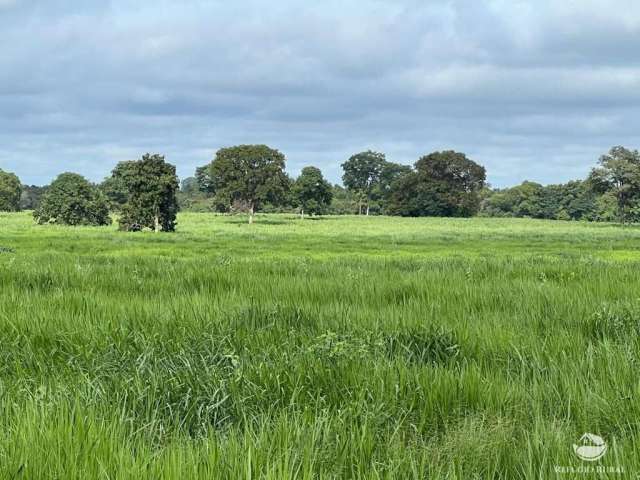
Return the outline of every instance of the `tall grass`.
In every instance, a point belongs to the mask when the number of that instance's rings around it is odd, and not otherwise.
[[[0,214],[0,440],[0,474],[6,478],[553,478],[556,466],[584,467],[571,448],[585,431],[605,437],[610,449],[599,465],[624,468],[623,479],[640,473],[639,389],[640,277],[640,230],[615,226],[521,220],[414,219],[338,217],[303,221],[287,216],[263,216],[251,227],[240,218],[189,214],[180,216],[176,235],[126,234],[111,228],[34,227],[27,214]]]

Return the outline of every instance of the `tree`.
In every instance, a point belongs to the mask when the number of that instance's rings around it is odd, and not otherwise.
[[[55,223],[69,225],[109,225],[111,221],[107,200],[99,189],[90,183],[83,176],[73,173],[63,173],[56,178],[48,188],[42,198],[39,206],[34,212],[34,217],[38,224]]]
[[[362,206],[366,206],[366,214],[369,215],[370,208],[370,204],[373,199],[376,188],[378,188],[381,173],[386,162],[386,156],[382,153],[369,150],[351,156],[342,166],[344,172],[343,177],[343,182],[346,188],[356,194],[360,198],[360,203],[358,213],[362,214]]]
[[[414,171],[399,177],[397,181],[393,182],[389,208],[390,213],[405,216],[447,216],[466,217],[474,215],[478,212],[480,205],[480,195],[485,184],[486,173],[484,168],[466,157],[463,153],[451,151],[443,151],[430,154],[421,158],[416,162]]]
[[[120,162],[112,172],[113,181],[122,187],[126,193],[127,201],[122,207],[119,221],[121,230],[134,231],[147,227],[157,232],[161,231],[170,232],[175,230],[178,207],[176,195],[179,186],[175,166],[165,162],[165,156],[146,154],[140,160]]]
[[[400,178],[394,183],[388,208],[390,214],[410,217],[429,216],[451,216],[451,212],[448,204],[444,201],[444,197],[438,190],[438,185],[434,182],[415,171]]]
[[[0,211],[20,211],[20,205],[21,191],[22,189],[20,179],[15,174],[4,171],[0,168]]]
[[[410,174],[413,169],[409,166],[385,161],[382,166],[380,173],[379,180],[372,190],[372,199],[376,202],[378,211],[384,214],[388,213],[388,207],[392,191],[393,184],[405,175]]]
[[[608,154],[602,156],[599,160],[599,166],[593,169],[589,177],[590,184],[594,191],[601,194],[611,193],[615,196],[617,205],[617,216],[620,222],[624,223],[636,216],[637,206],[640,195],[640,153],[636,150],[629,150],[621,146],[616,146],[611,149]]]
[[[216,194],[214,203],[226,205],[233,209],[247,211],[249,215],[249,224],[253,223],[253,215],[266,202],[276,205],[280,204],[285,200],[289,184],[289,180],[284,171],[285,167],[285,156],[280,152],[265,145],[241,145],[218,150],[210,168],[210,174]]]
[[[337,184],[332,186],[332,202],[329,210],[332,214],[339,215],[352,215],[358,213],[359,205],[358,199],[357,199],[352,191],[348,190],[342,186]]]
[[[326,212],[331,202],[333,196],[331,184],[325,180],[320,170],[314,166],[309,166],[302,169],[301,173],[294,183],[292,189],[292,194],[294,205],[299,207],[301,218],[304,218],[304,213],[315,214],[322,214]]]
[[[204,193],[211,195],[215,194],[213,181],[211,175],[211,163],[203,166],[196,168],[195,175],[196,180],[199,190]]]

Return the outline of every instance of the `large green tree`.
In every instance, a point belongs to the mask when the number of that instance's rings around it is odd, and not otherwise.
[[[6,172],[0,169],[0,211],[16,211],[20,210],[20,205],[21,191],[22,189],[20,180],[14,173]]]
[[[300,176],[294,182],[292,188],[292,197],[294,205],[300,209],[301,218],[304,218],[305,212],[311,214],[325,214],[331,203],[333,195],[331,184],[325,180],[319,168],[311,166],[302,169]]]
[[[371,203],[374,200],[376,191],[379,187],[380,178],[383,168],[386,163],[386,158],[384,153],[368,150],[351,156],[346,162],[341,165],[344,172],[342,179],[345,187],[356,195],[359,200],[358,214],[361,214],[363,206],[367,215],[369,214]]]
[[[210,168],[210,175],[215,193],[215,203],[239,210],[246,210],[249,214],[249,223],[253,222],[254,213],[266,202],[275,205],[281,204],[285,201],[290,182],[285,172],[285,156],[280,152],[265,145],[241,145],[218,150]]]
[[[63,173],[55,179],[41,198],[40,204],[33,214],[35,219],[39,224],[52,223],[71,225],[107,225],[111,223],[107,200],[100,190],[79,174],[71,173]]]
[[[602,194],[609,193],[615,196],[617,204],[617,215],[620,222],[624,223],[631,220],[640,218],[640,153],[636,150],[629,150],[619,145],[611,149],[608,154],[603,155],[599,160],[599,166],[593,169],[589,177],[590,184],[595,192]]]
[[[119,223],[122,230],[133,231],[145,228],[149,228],[157,232],[161,231],[170,232],[175,230],[178,207],[176,195],[179,185],[175,166],[166,162],[164,156],[158,155],[145,154],[140,160],[120,162],[112,172],[113,183],[126,194],[126,202],[122,205]]]
[[[389,207],[390,213],[405,216],[444,216],[467,217],[477,213],[480,206],[480,194],[485,184],[486,174],[484,167],[467,158],[465,154],[452,151],[433,152],[421,158],[416,162],[414,171],[401,177],[393,184]]]

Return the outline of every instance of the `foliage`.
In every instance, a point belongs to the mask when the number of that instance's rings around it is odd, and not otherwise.
[[[523,217],[540,219],[627,222],[640,220],[640,155],[637,151],[615,146],[603,157],[587,179],[548,185],[527,181],[511,188],[493,189],[485,183],[485,172],[483,167],[468,159],[464,154],[451,151],[435,152],[423,157],[412,167],[387,161],[383,153],[368,151],[356,154],[343,164],[345,186],[322,183],[321,192],[312,192],[312,181],[305,186],[303,178],[295,183],[284,171],[285,159],[283,154],[264,145],[243,145],[220,150],[212,163],[197,168],[193,177],[185,178],[176,197],[177,207],[190,211],[248,213],[250,223],[256,210],[271,213],[290,213],[307,201],[304,212],[340,214],[375,214],[409,216],[462,216]],[[111,211],[121,212],[131,194],[121,175],[112,175],[99,186],[108,199]],[[24,186],[20,204],[21,209],[33,209],[37,206],[44,187]],[[318,169],[313,175],[323,177]],[[117,167],[123,169],[127,161]]]
[[[211,176],[211,168],[210,164],[209,164],[196,168],[195,175],[196,180],[199,190],[207,195],[212,196],[215,194],[214,182]]]
[[[38,224],[53,223],[76,226],[83,225],[109,225],[111,221],[107,200],[99,189],[90,183],[83,176],[73,173],[63,173],[54,180],[42,197],[40,204],[33,214]]]
[[[386,162],[385,154],[369,150],[367,151],[358,153],[350,157],[346,162],[341,165],[344,171],[342,179],[345,187],[357,196],[359,203],[358,213],[362,213],[362,209],[364,206],[368,215],[370,210],[370,204],[374,197],[374,193],[379,187],[380,177],[384,166]]]
[[[20,211],[20,201],[22,188],[20,180],[15,174],[4,171],[0,168],[0,211]]]
[[[333,196],[331,184],[325,180],[319,168],[310,166],[302,169],[301,173],[294,183],[291,190],[293,199],[293,204],[300,209],[301,214],[303,217],[305,212],[311,214],[326,214]]]
[[[217,152],[210,168],[210,174],[216,194],[216,202],[241,211],[249,212],[249,222],[252,222],[254,212],[259,210],[266,201],[275,205],[285,203],[290,181],[284,171],[285,167],[285,156],[280,152],[265,145],[241,145],[222,149]]]
[[[390,197],[389,213],[404,216],[443,216],[466,217],[476,214],[480,206],[480,194],[484,186],[486,176],[484,167],[468,159],[464,154],[452,151],[445,151],[432,153],[423,157],[416,162],[414,171],[400,176],[392,186]]]
[[[481,214],[487,216],[522,217],[563,220],[594,220],[603,219],[601,210],[598,204],[598,197],[585,181],[573,181],[563,184],[543,186],[537,183],[525,181],[520,186],[490,192],[482,202]]]
[[[636,150],[629,150],[620,146],[612,148],[608,154],[602,156],[599,161],[599,167],[593,169],[588,179],[594,191],[601,193],[612,192],[617,202],[618,218],[622,223],[639,219],[638,211],[635,207],[640,199],[640,153]]]
[[[377,213],[385,214],[389,213],[389,205],[391,201],[391,197],[393,192],[393,184],[406,175],[412,173],[412,168],[409,166],[386,161],[385,160],[380,171],[379,179],[372,192],[373,208]]]
[[[129,195],[126,184],[124,182],[124,177],[121,175],[113,175],[106,178],[99,186],[100,189],[106,197],[108,201],[110,211],[117,212],[121,212],[122,208],[127,202]]]
[[[349,190],[338,184],[332,186],[332,201],[329,209],[331,214],[338,215],[349,215],[358,214],[360,205],[358,196]]]
[[[149,228],[156,231],[170,232],[175,230],[178,205],[176,196],[178,188],[178,182],[175,166],[166,162],[164,156],[145,154],[139,161],[120,162],[112,172],[113,182],[121,187],[126,194],[126,203],[122,206],[119,221],[121,230],[138,230],[142,228]]]

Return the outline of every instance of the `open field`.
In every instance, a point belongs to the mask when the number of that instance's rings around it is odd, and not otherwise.
[[[34,225],[29,213],[0,214],[0,471],[1,478],[273,478],[556,478],[555,467],[591,467],[575,457],[572,446],[585,431],[601,435],[608,442],[609,452],[596,464],[625,470],[608,478],[635,478],[640,471],[640,228],[613,225],[505,219],[422,219],[343,217],[301,220],[289,215],[259,216],[252,227],[243,218],[196,214],[181,214],[176,234],[124,233],[109,228],[76,228]]]

